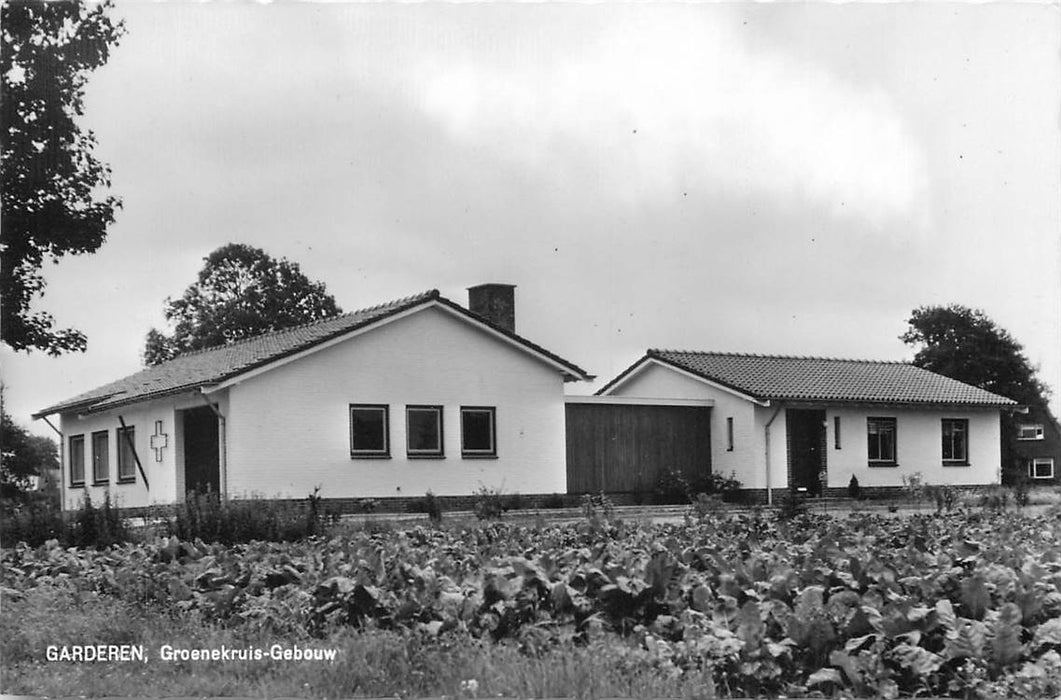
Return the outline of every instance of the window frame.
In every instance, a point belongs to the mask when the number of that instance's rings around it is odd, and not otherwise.
[[[117,445],[117,483],[136,483],[136,469],[137,459],[135,453],[135,426],[130,425],[117,428],[115,432]],[[129,475],[123,474],[123,467],[128,467]],[[126,455],[130,464],[125,464]],[[128,448],[128,455],[125,454]]]
[[[969,466],[969,420],[958,418],[943,418],[941,421],[941,458],[943,466]],[[964,436],[962,444],[963,450],[963,454],[959,457],[946,457],[947,439],[948,436],[947,429],[948,424],[952,427],[960,427],[959,434]],[[954,450],[953,438],[954,432],[951,435],[951,449]]]
[[[896,417],[881,416],[867,416],[867,458],[868,466],[873,467],[894,467],[899,465],[897,459],[898,451],[897,421]],[[871,456],[870,451],[872,447],[870,441],[871,434],[870,429],[873,424],[879,425],[889,426],[892,437],[891,442],[891,454],[890,458],[884,458],[879,456],[875,458]]]
[[[463,459],[496,459],[498,455],[496,406],[460,406],[461,455]],[[472,413],[484,413],[489,416],[490,426],[490,449],[467,448],[467,431],[465,425],[465,416]]]
[[[391,457],[390,450],[391,444],[390,435],[389,404],[350,403],[348,409],[348,415],[350,446],[350,458],[355,459],[387,459]],[[354,418],[354,412],[367,410],[378,411],[382,413],[382,431],[383,445],[382,449],[359,449],[355,447]]]
[[[834,418],[834,450],[841,450],[841,417],[837,414]]]
[[[1053,480],[1056,475],[1054,457],[1037,457],[1028,459],[1028,477],[1035,480]],[[1041,464],[1048,464],[1050,471],[1048,476],[1039,476],[1037,473],[1037,467]]]
[[[93,485],[99,485],[110,483],[109,465],[109,430],[91,432],[91,444]],[[102,441],[106,448],[101,452],[98,448],[98,441]],[[100,475],[100,466],[101,464],[105,473],[101,479]]]
[[[1032,423],[1023,423],[1018,425],[1017,438],[1018,441],[1030,441],[1043,440],[1045,439],[1044,428],[1044,424]],[[1025,429],[1031,429],[1035,434],[1026,437],[1024,433]]]
[[[731,452],[735,450],[734,429],[734,418],[731,416],[726,418],[726,428],[727,446],[726,451]]]
[[[71,488],[81,488],[85,486],[85,468],[86,464],[85,435],[84,433],[74,435],[70,435],[68,439],[68,450],[69,454],[68,458],[69,480]],[[75,454],[80,458],[78,463],[80,474],[80,479],[75,479]],[[75,449],[75,440],[79,445],[79,449]]]
[[[444,407],[440,405],[431,405],[415,404],[405,406],[406,426],[406,456],[411,459],[445,459],[444,429]],[[410,413],[415,411],[426,412],[433,412],[436,417],[438,447],[429,449],[413,449],[411,445],[412,432],[410,421]]]

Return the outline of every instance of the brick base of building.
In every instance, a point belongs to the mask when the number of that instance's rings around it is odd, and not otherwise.
[[[507,511],[532,511],[579,507],[585,494],[505,494],[485,496],[481,494],[454,496],[434,496],[436,503],[442,512],[475,511],[477,503],[487,498],[499,498],[501,509]],[[430,510],[425,496],[409,497],[349,498],[321,498],[317,504],[323,516],[426,513]],[[684,505],[689,503],[688,498],[682,495],[662,496],[654,492],[614,492],[606,494],[612,504],[620,506]],[[768,501],[767,489],[742,489],[722,497],[723,502],[739,506],[767,505]],[[904,487],[862,487],[861,499],[865,501],[893,501],[907,498]],[[180,505],[119,508],[121,514],[128,517],[173,517]],[[283,505],[308,511],[310,504],[308,498],[298,499],[254,499],[253,503],[265,505]],[[826,489],[823,497],[808,496],[808,500],[850,500],[846,486]],[[772,495],[775,506],[789,493],[787,488],[775,488]],[[955,486],[960,491],[977,492],[986,486]]]

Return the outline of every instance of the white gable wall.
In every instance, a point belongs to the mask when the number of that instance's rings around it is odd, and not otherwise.
[[[712,472],[725,476],[735,474],[745,488],[766,488],[765,457],[765,425],[773,414],[773,409],[759,406],[734,393],[655,363],[650,363],[608,392],[610,396],[662,399],[709,399],[715,401],[711,411],[711,448]],[[783,411],[771,425],[771,445],[772,463],[771,481],[776,488],[786,485],[784,425]],[[733,450],[728,450],[727,429],[727,418],[733,418]]]
[[[230,386],[226,421],[229,495],[303,498],[318,485],[324,498],[422,496],[429,490],[438,495],[467,495],[484,486],[510,493],[561,493],[566,488],[563,383],[560,371],[437,307],[430,307]],[[351,459],[349,405],[362,403],[389,405],[390,459]],[[409,459],[406,455],[405,407],[409,405],[443,405],[444,459]],[[460,406],[496,406],[497,459],[466,459],[461,457]]]

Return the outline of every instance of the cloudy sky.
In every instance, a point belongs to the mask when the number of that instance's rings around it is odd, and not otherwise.
[[[980,308],[1018,339],[1046,382],[1061,395],[1061,43],[1057,5],[1025,3],[961,4],[287,4],[119,3],[113,13],[126,21],[128,34],[89,85],[84,124],[95,131],[124,207],[99,254],[66,259],[49,271],[46,309],[89,335],[89,352],[57,358],[0,351],[8,411],[24,424],[32,411],[137,370],[146,330],[163,324],[162,305],[192,282],[206,254],[227,242],[246,242],[298,263],[348,311],[432,288],[463,304],[466,286],[489,281],[517,284],[517,331],[606,380],[654,347],[903,360],[914,352],[899,341],[912,308],[954,302]]]

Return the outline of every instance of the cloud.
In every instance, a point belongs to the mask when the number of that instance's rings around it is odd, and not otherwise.
[[[629,14],[596,35],[591,32],[582,47],[554,61],[547,44],[536,52],[489,56],[433,54],[415,66],[413,80],[419,87],[420,109],[456,139],[487,149],[526,167],[547,170],[559,178],[577,178],[638,203],[692,189],[738,196],[769,196],[799,205],[807,201],[842,217],[853,216],[881,226],[892,217],[917,220],[923,215],[928,180],[922,155],[894,101],[880,87],[846,84],[823,68],[773,50],[750,49],[732,23],[703,23],[704,16],[661,12]]]

